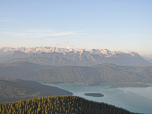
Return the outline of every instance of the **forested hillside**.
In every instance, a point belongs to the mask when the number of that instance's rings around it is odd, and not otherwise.
[[[78,66],[67,66],[50,68],[42,69],[37,69],[30,72],[23,77],[27,77],[25,78],[33,80],[38,81],[44,83],[82,83],[92,85],[97,85],[104,82],[133,82],[148,83],[152,83],[152,67],[139,67],[123,66],[125,67],[115,65],[113,64],[100,64],[102,65],[90,66],[92,67]]]
[[[24,80],[8,78],[0,78],[0,102],[3,102],[12,101],[24,99],[36,97],[46,96],[65,95],[72,95],[72,93],[62,89],[55,87],[43,85],[37,82]]]
[[[82,98],[73,96],[55,96],[51,97],[43,97],[36,99],[38,98],[33,98],[26,100],[21,100],[16,102],[4,103],[0,104],[0,114],[38,114],[134,114],[130,112],[121,108],[120,108],[110,105],[103,103],[99,103],[91,101],[86,100]]]
[[[0,64],[0,77],[14,78],[18,78],[22,79],[31,80],[37,81],[43,83],[82,83],[92,85],[97,85],[104,82],[133,82],[148,83],[152,83],[152,67],[150,66],[145,67],[127,66],[120,66],[112,64],[101,64],[93,66],[69,66],[53,67],[44,65],[40,65],[28,62],[19,62],[15,63],[5,64]]]

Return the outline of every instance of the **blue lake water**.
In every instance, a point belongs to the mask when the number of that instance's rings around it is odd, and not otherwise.
[[[72,92],[74,96],[77,96],[82,97],[86,99],[94,101],[107,103],[119,107],[126,109],[132,112],[135,112],[148,114],[152,114],[152,85],[134,84],[123,84],[117,83],[107,84],[103,84],[99,86],[93,86],[78,84],[68,84],[64,83],[62,84],[54,84],[50,86],[53,86],[58,87],[69,91]],[[104,94],[104,97],[97,97],[85,96],[84,93],[99,93]]]

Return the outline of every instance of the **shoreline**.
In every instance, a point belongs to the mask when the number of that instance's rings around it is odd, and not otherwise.
[[[152,86],[152,83],[148,83],[136,82],[106,82],[98,84],[92,84],[78,83],[74,83],[76,82],[70,83],[62,82],[60,83],[42,83],[40,84],[48,85],[61,84],[77,84],[84,85],[95,86],[99,86],[103,84],[113,84],[115,83],[120,84],[118,83],[123,84],[140,84]]]

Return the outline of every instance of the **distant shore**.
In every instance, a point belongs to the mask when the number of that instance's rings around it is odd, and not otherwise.
[[[114,84],[114,83],[117,83],[117,84],[140,84],[140,85],[142,84],[142,85],[145,85],[146,86],[147,85],[147,86],[152,86],[152,83],[142,83],[142,82],[103,82],[103,83],[92,83],[92,84],[88,84],[88,83],[77,83],[77,82],[70,82],[74,84],[80,84],[80,85],[89,85],[89,86],[100,86],[100,85],[104,85],[104,84]],[[67,82],[43,83],[42,82],[39,83],[44,84],[44,85],[54,85],[54,84],[68,84]],[[70,83],[69,84],[70,84]]]

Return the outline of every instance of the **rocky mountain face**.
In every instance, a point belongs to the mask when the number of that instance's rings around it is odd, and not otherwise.
[[[1,52],[7,52],[20,51],[26,53],[31,53],[35,52],[36,53],[45,52],[49,53],[52,52],[56,52],[61,53],[66,52],[75,51],[75,50],[69,47],[65,48],[51,47],[36,47],[28,48],[22,47],[16,48],[8,47],[4,47],[0,49]],[[78,50],[77,48],[76,50]]]
[[[65,48],[49,47],[44,47],[26,48],[23,47],[19,48],[1,48],[0,51],[0,62],[3,63],[10,63],[14,62],[25,61],[35,63],[42,65],[61,66],[88,66],[105,63],[110,63],[123,66],[152,66],[152,64],[142,58],[138,53],[132,52],[125,53],[118,51],[112,51],[105,49],[97,49],[87,50],[89,51],[82,49],[74,49],[69,47]]]

